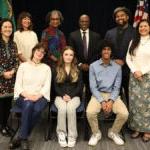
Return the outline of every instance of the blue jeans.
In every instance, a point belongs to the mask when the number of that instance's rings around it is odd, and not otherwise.
[[[24,98],[23,97],[19,97],[16,102],[17,105],[21,108],[22,108],[21,122],[21,126],[19,132],[18,137],[22,139],[27,139],[31,132],[33,128],[37,122],[40,117],[40,115],[42,111],[46,106],[47,104],[47,100],[43,97],[38,100],[39,101],[33,102],[29,100],[24,100]]]

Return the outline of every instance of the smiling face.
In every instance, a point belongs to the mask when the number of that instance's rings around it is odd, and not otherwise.
[[[90,20],[89,16],[86,15],[82,15],[79,20],[79,24],[80,28],[84,31],[88,29],[90,24]]]
[[[106,46],[106,48],[105,46],[102,50],[102,59],[105,60],[110,60],[112,51],[111,48]]]
[[[123,11],[118,11],[115,16],[115,20],[116,22],[119,26],[123,26],[127,24],[129,19],[129,16]]]
[[[69,64],[71,64],[74,58],[74,54],[73,50],[69,49],[68,49],[64,51],[63,54],[63,59],[64,63]]]
[[[1,30],[2,37],[5,38],[9,38],[11,35],[13,30],[12,23],[10,21],[7,21],[3,22],[3,23],[0,30]]]
[[[44,48],[39,48],[37,49],[36,49],[34,53],[33,58],[34,59],[38,61],[41,61],[43,58],[45,54],[45,52]]]
[[[31,19],[28,17],[24,17],[21,22],[22,26],[24,30],[28,30],[31,24]]]
[[[139,29],[139,33],[141,36],[145,36],[149,35],[150,31],[150,27],[148,22],[146,21],[142,21],[139,25],[138,31]]]
[[[53,27],[57,28],[61,23],[59,14],[57,12],[53,12],[50,17],[50,25]]]

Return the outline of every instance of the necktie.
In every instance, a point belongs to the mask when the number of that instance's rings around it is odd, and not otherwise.
[[[86,32],[83,32],[83,40],[84,52],[84,56],[86,60],[88,56],[87,41],[86,36]]]

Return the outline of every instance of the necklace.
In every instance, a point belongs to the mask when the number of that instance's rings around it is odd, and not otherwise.
[[[32,58],[32,62],[37,65],[38,64],[42,63],[41,62],[37,62],[33,59]]]

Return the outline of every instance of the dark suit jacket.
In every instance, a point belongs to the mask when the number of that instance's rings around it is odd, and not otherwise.
[[[70,35],[68,40],[68,44],[74,48],[76,52],[77,60],[78,58],[79,63],[85,63],[90,64],[97,59],[97,56],[100,50],[99,49],[99,45],[98,47],[100,40],[101,39],[99,34],[90,30],[89,31],[89,40],[88,53],[88,57],[87,61],[84,57],[83,43],[80,30],[77,30],[73,32]]]
[[[119,48],[117,45],[117,39],[116,41],[117,35],[117,29],[118,27],[113,28],[107,31],[106,36],[105,34],[105,39],[111,41],[113,43],[114,47],[113,55],[114,59],[120,59],[125,60],[126,54],[128,49],[129,43],[133,37],[135,33],[135,31],[132,26],[129,25],[125,30],[124,35],[122,41],[119,41],[122,43],[118,44],[121,46]]]
[[[127,52],[130,41],[134,38],[135,33],[135,29],[130,25],[125,29],[124,34],[124,35],[121,41],[118,42],[122,42],[118,44],[120,45],[118,48],[117,41],[117,29],[118,27],[113,28],[107,31],[106,36],[105,34],[105,39],[110,41],[112,42],[114,46],[113,57],[115,59],[121,59],[125,61],[126,59],[125,60]],[[122,72],[123,76],[127,76],[126,75],[128,76],[129,73],[129,69],[126,63],[125,63],[122,68]]]

